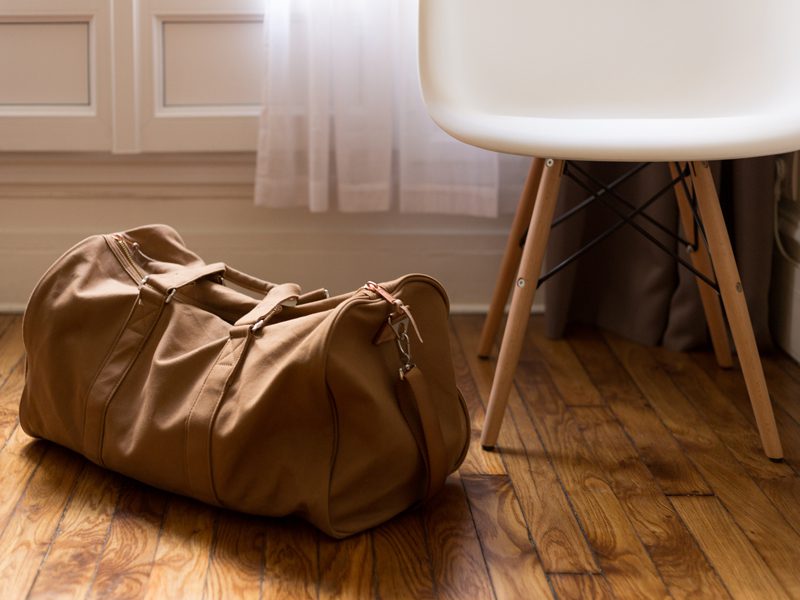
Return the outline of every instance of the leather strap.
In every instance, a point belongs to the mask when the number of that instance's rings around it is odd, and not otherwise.
[[[443,486],[448,474],[448,468],[443,437],[438,416],[429,396],[425,380],[420,370],[413,366],[398,383],[396,388],[399,407],[414,436],[426,470],[426,486],[421,500],[426,500],[435,494]]]
[[[292,283],[286,283],[277,285],[271,289],[264,298],[251,310],[236,321],[235,325],[253,325],[266,319],[274,313],[278,306],[290,306],[296,304],[301,292],[299,285]]]
[[[231,267],[226,265],[223,277],[227,280],[242,288],[265,294],[277,284],[260,279]]]
[[[253,338],[248,326],[234,326],[230,331],[229,338],[221,350],[214,364],[209,371],[185,421],[185,462],[188,482],[193,494],[207,502],[221,504],[213,483],[211,453],[211,438],[215,419],[223,399],[233,379],[237,374]]]

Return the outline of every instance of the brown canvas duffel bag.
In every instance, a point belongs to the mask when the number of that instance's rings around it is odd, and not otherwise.
[[[272,516],[297,514],[333,537],[343,537],[378,524],[432,495],[464,459],[469,439],[469,418],[454,379],[448,336],[448,300],[440,284],[425,275],[410,275],[379,285],[371,283],[350,294],[327,298],[324,290],[302,294],[296,284],[270,284],[219,263],[207,264],[186,248],[178,234],[168,226],[154,225],[114,234],[91,236],[68,251],[46,272],[30,298],[23,324],[27,369],[19,421],[27,433],[68,447],[98,464],[154,486],[241,511]],[[226,281],[258,293],[258,299],[226,285]]]

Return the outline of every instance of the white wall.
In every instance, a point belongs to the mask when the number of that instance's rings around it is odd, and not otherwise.
[[[448,290],[455,310],[481,310],[488,303],[511,217],[495,219],[391,214],[312,214],[302,210],[269,210],[252,206],[253,153],[179,154],[125,156],[71,153],[0,153],[0,311],[21,310],[40,274],[67,248],[90,234],[120,230],[152,222],[166,222],[180,231],[190,247],[209,261],[221,260],[271,281],[296,281],[306,288],[328,287],[333,293],[353,289],[368,280],[385,280],[413,270],[438,277]]]

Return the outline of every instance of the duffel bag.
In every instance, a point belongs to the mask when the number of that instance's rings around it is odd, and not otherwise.
[[[271,284],[220,263],[205,264],[169,226],[153,225],[113,234],[92,236],[73,247],[46,272],[32,294],[24,316],[23,335],[26,351],[26,380],[20,406],[20,422],[26,433],[64,445],[102,466],[151,485],[239,511],[270,516],[297,514],[333,537],[344,537],[376,525],[433,495],[464,458],[469,442],[469,417],[456,385],[449,347],[447,297],[440,283],[425,275],[413,274],[382,284],[369,283],[354,292],[329,298],[323,289],[303,294],[297,284]]]

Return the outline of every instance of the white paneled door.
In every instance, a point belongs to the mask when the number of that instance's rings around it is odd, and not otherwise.
[[[0,5],[0,151],[111,151],[116,153],[218,151],[254,151],[263,72],[263,0],[4,0]]]

